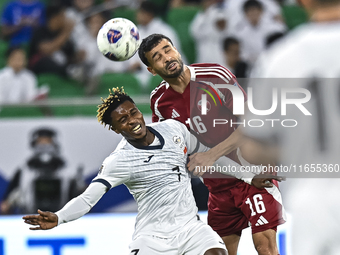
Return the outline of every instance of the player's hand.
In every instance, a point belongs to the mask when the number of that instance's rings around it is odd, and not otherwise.
[[[205,152],[202,152],[196,153],[190,156],[189,157],[189,161],[187,165],[188,170],[193,173],[194,176],[198,176],[200,177],[205,174],[204,173],[208,172],[209,167],[213,166],[216,160],[210,155],[209,151]]]
[[[282,176],[276,176],[269,174],[260,174],[253,177],[251,184],[257,188],[261,189],[262,188],[269,188],[273,187],[274,184],[271,182],[274,180],[281,182],[281,181],[285,181],[286,178]]]
[[[58,217],[55,213],[49,212],[45,212],[38,209],[38,215],[28,215],[23,217],[25,223],[32,225],[38,225],[38,227],[31,227],[28,229],[33,230],[46,230],[51,229],[57,226],[58,222]]]

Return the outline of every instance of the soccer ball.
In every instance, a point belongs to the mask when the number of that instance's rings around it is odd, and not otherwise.
[[[135,54],[138,49],[140,45],[140,39],[139,32],[135,24],[129,20],[124,18],[115,18],[106,22],[99,31],[97,37],[97,44],[98,48],[103,55],[109,59],[115,61],[124,61],[130,58]]]

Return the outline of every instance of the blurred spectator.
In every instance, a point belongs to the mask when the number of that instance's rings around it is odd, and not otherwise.
[[[45,87],[38,89],[37,84],[37,79],[33,73],[26,69],[26,53],[22,48],[18,47],[12,47],[8,49],[6,56],[7,58],[7,66],[0,71],[0,104],[4,104],[29,102],[41,98],[46,97],[49,90]]]
[[[203,1],[199,0],[171,0],[170,3],[171,8],[177,8],[190,5],[198,5]]]
[[[242,26],[245,21],[245,15],[243,9],[244,4],[248,0],[224,0],[225,6],[227,10],[228,16],[230,18],[229,21],[230,30],[232,31],[236,31]],[[263,7],[263,18],[268,21],[271,22],[279,23],[284,24],[281,12],[281,8],[280,4],[281,0],[259,0]]]
[[[191,34],[195,40],[196,48],[197,55],[196,62],[201,63],[217,63],[223,65],[225,64],[225,60],[223,52],[223,40],[228,34],[228,22],[225,10],[221,4],[218,0],[203,0],[203,6],[204,10],[196,15],[192,22],[190,26],[190,30]]]
[[[108,8],[104,10],[106,10],[111,9],[114,5],[114,7],[123,6],[134,9],[137,9],[140,4],[141,1],[142,3],[142,0],[104,0],[102,1],[104,6]]]
[[[9,40],[11,46],[25,44],[29,43],[32,33],[33,28],[40,26],[45,24],[45,10],[44,6],[40,1],[36,0],[18,0],[16,1],[10,1],[5,7],[2,15],[1,22],[1,32],[4,38]]]
[[[170,38],[177,49],[182,55],[181,44],[177,34],[173,28],[160,19],[157,15],[157,8],[153,2],[143,1],[137,11],[137,17],[136,15],[138,29],[140,34],[140,38],[143,39],[151,34],[160,32]],[[138,71],[137,76],[143,85],[147,85],[151,76],[147,69],[142,66],[141,62],[136,53],[136,55],[129,61],[131,71]],[[182,59],[186,64],[186,58],[183,54]]]
[[[86,42],[87,43],[83,43],[86,54],[86,64],[89,68],[88,73],[89,78],[86,85],[86,95],[92,95],[96,93],[97,88],[99,84],[99,79],[101,74],[111,72],[125,72],[129,70],[129,65],[127,61],[119,62],[112,61],[103,56],[103,54],[98,50],[97,43],[97,36],[98,32],[103,25],[109,18],[108,14],[105,12],[101,12],[91,16],[86,19],[86,28],[88,31],[90,36]]]
[[[153,2],[147,1],[143,1],[137,11],[137,15],[136,18],[140,34],[142,38],[146,37],[151,34],[162,31],[166,36],[174,36],[174,38],[173,42],[176,47],[180,47],[180,41],[174,29],[167,24],[158,17],[157,16],[157,8]]]
[[[84,67],[80,64],[84,56],[80,53],[76,51],[74,43],[70,37],[74,27],[74,23],[70,20],[66,18],[64,8],[59,5],[49,5],[46,11],[47,21],[47,25],[36,29],[34,32],[30,47],[30,54],[29,66],[36,74],[45,73],[54,73],[62,76],[66,76],[78,80],[82,80],[84,77]]]
[[[248,0],[243,4],[243,9],[246,19],[242,26],[237,29],[237,31],[233,31],[234,36],[240,40],[241,46],[241,57],[251,65],[253,65],[261,52],[265,49],[266,45],[266,39],[268,35],[277,32],[281,32],[285,31],[285,27],[282,23],[270,21],[264,18],[263,14],[264,10],[263,4],[257,0]]]
[[[84,57],[86,60],[86,55],[85,44],[91,36],[87,28],[86,29],[85,19],[90,13],[91,10],[94,6],[94,0],[74,0],[72,1],[73,5],[71,7],[67,8],[65,13],[67,18],[73,21],[74,25],[73,30],[71,36],[72,39],[75,44],[76,49],[83,54],[85,54]]]
[[[0,207],[0,211],[4,214],[15,213],[35,213],[37,209],[53,211],[61,208],[64,203],[82,192],[84,188],[81,173],[81,167],[75,175],[75,171],[71,172],[67,167],[65,160],[61,157],[57,140],[57,135],[54,130],[47,128],[39,128],[32,133],[30,140],[30,145],[34,154],[17,170],[9,184]]]
[[[249,76],[248,64],[241,59],[240,54],[240,45],[239,41],[235,38],[231,37],[226,37],[223,43],[224,53],[226,59],[226,63],[224,66],[228,68],[237,78],[245,78]]]

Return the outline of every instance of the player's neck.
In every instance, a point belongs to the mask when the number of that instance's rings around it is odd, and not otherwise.
[[[311,20],[315,22],[323,22],[340,21],[340,5],[335,5],[337,6],[331,5],[333,6],[329,5],[330,6],[326,6],[320,7],[314,10],[311,16]]]
[[[143,147],[148,146],[153,143],[154,139],[155,139],[155,135],[147,128],[147,130],[146,134],[143,138],[134,140],[126,138],[129,143],[133,146],[137,148],[139,148]]]
[[[182,94],[185,90],[190,81],[191,74],[189,68],[185,65],[184,64],[184,69],[182,73],[179,77],[175,78],[173,78],[165,79],[173,89],[177,92]]]

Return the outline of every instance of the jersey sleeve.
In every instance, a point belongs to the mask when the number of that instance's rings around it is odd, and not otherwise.
[[[156,99],[154,95],[151,95],[151,100],[150,100],[151,102],[150,107],[152,111],[152,122],[159,122],[160,120],[159,116],[156,115],[155,110],[155,105]]]
[[[72,221],[77,219],[88,213],[93,206],[97,203],[106,192],[106,187],[99,183],[91,183],[88,187],[82,194],[71,200],[60,210],[55,213],[58,217],[58,225]]]
[[[150,97],[150,105],[152,112],[152,122],[159,122],[164,120],[166,118],[164,118],[159,110],[159,104],[162,103],[161,99],[163,96],[166,88],[165,87],[165,82],[163,81],[151,92]]]
[[[98,182],[104,184],[108,190],[121,184],[127,182],[130,178],[130,171],[129,167],[126,166],[126,162],[122,162],[121,158],[123,158],[121,154],[119,153],[115,153],[114,151],[114,153],[104,160],[104,161],[97,176],[92,180],[92,183]]]

